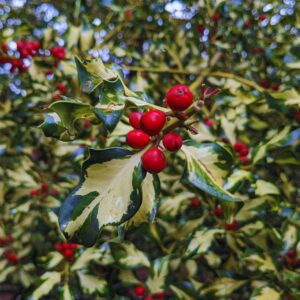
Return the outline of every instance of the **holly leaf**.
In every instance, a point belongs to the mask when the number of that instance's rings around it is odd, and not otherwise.
[[[233,160],[230,152],[220,145],[215,143],[201,143],[189,140],[184,142],[182,149],[186,157],[186,166],[182,178],[182,183],[191,184],[200,190],[220,200],[226,220],[230,221],[233,215],[243,206],[243,202],[223,188],[224,181],[231,167]]]
[[[79,279],[80,285],[83,291],[87,292],[88,294],[92,294],[96,293],[101,295],[105,294],[108,290],[108,288],[107,283],[105,279],[102,279],[90,274],[87,274],[83,271],[79,271],[78,270],[77,275]]]
[[[150,263],[148,258],[143,252],[136,248],[134,244],[130,243],[124,243],[120,244],[114,243],[110,243],[112,254],[116,261],[122,268],[129,269],[133,269],[141,267],[150,267]]]
[[[108,148],[110,149],[98,150],[90,149],[88,160],[85,161],[82,167],[82,176],[78,185],[64,202],[60,210],[60,214],[59,218],[60,226],[67,238],[90,247],[95,243],[101,229],[105,226],[111,224],[119,225],[127,221],[137,212],[141,205],[142,201],[142,182],[145,177],[145,172],[142,170],[140,162],[143,151],[133,155],[130,151],[120,148]]]

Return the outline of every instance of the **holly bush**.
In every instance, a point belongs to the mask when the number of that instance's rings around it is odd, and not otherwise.
[[[299,1],[263,1],[119,1],[68,1],[0,1],[0,129],[0,210],[0,299],[20,299],[216,299],[287,300],[300,298],[300,167],[299,22]]]

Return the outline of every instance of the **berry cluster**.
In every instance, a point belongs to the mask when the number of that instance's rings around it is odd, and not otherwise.
[[[247,146],[241,142],[237,141],[234,145],[234,150],[239,154],[239,158],[243,165],[247,165],[249,164],[249,160],[247,156],[248,156],[249,151]]]
[[[9,236],[2,238],[0,238],[0,245],[5,245],[13,241],[14,239],[10,234]]]
[[[41,196],[39,197],[44,198],[46,197],[48,193],[53,196],[59,195],[57,194],[59,193],[55,188],[51,188],[50,191],[47,183],[43,183],[40,185],[40,189],[32,189],[30,192],[30,196],[32,197],[36,197]]]
[[[1,44],[0,47],[1,53],[5,54],[4,56],[0,56],[0,64],[6,64],[6,63],[10,64],[10,72],[15,72],[22,73],[28,70],[30,63],[30,59],[38,54],[42,55],[42,51],[38,52],[41,48],[41,44],[38,40],[28,41],[24,40],[20,40],[16,42],[16,48],[9,48],[7,44]],[[51,54],[56,60],[54,63],[54,67],[56,67],[59,61],[66,57],[66,52],[64,47],[60,46],[55,46],[50,49]],[[12,55],[12,57],[7,55]],[[51,74],[53,73],[51,70]]]
[[[127,144],[134,149],[143,149],[148,145],[151,139],[160,142],[160,134],[166,122],[166,114],[160,110],[152,109],[144,113],[138,112],[132,112],[129,117],[129,122],[134,129],[127,134]],[[166,102],[168,106],[173,112],[177,113],[185,110],[192,104],[193,96],[188,87],[184,85],[175,85],[166,93]],[[160,173],[166,166],[166,159],[164,153],[157,147],[153,147],[145,152],[142,157],[142,165],[145,170],[151,173]],[[170,152],[178,151],[182,145],[182,139],[180,135],[172,132],[163,135],[162,140],[163,146]]]
[[[266,89],[270,89],[274,91],[278,91],[280,88],[280,83],[276,82],[271,83],[266,79],[262,79],[259,83],[260,86]]]
[[[57,59],[59,60],[63,60],[65,58],[66,54],[65,48],[61,46],[55,46],[51,48],[50,51],[52,55],[53,56]]]
[[[78,245],[76,244],[64,242],[60,242],[62,243],[56,243],[54,246],[54,248],[64,256],[66,260],[70,262],[74,260],[74,255],[75,255],[74,251],[78,248]]]
[[[163,299],[164,299],[168,296],[166,292],[163,291],[152,295],[153,296],[146,295],[146,288],[145,290],[144,286],[139,285],[134,287],[134,293],[136,297],[141,298],[143,297],[143,300]]]
[[[6,255],[4,256],[6,260],[10,262],[11,264],[15,265],[19,263],[19,259],[17,255],[12,251],[8,251],[4,254]]]
[[[41,47],[41,46],[40,42],[35,40],[33,41],[29,41],[19,40],[21,41],[17,41],[17,50],[19,51],[20,55],[22,58],[26,58],[34,56],[38,53],[38,51]]]
[[[63,83],[59,82],[56,85],[56,87],[58,91],[59,92],[56,92],[53,96],[54,100],[60,100],[62,96],[67,94],[67,89]]]

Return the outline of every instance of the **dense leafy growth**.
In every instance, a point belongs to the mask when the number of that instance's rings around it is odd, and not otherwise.
[[[298,1],[151,1],[77,1],[44,1],[0,1],[0,214],[0,297],[20,295],[22,299],[215,299],[288,300],[300,298],[300,162],[299,17],[295,14],[300,9]]]

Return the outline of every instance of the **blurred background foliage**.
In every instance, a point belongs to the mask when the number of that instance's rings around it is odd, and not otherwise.
[[[300,293],[300,221],[299,217],[300,189],[300,98],[299,94],[300,42],[300,3],[294,0],[258,1],[220,0],[176,1],[53,1],[0,0],[0,221],[0,299],[102,299],[214,299],[300,299]],[[86,146],[97,148],[123,144],[129,126],[125,118],[110,136],[102,125],[92,124],[94,120],[80,119],[74,124],[75,132],[68,143],[44,136],[39,126],[43,121],[43,110],[64,96],[93,104],[95,100],[80,91],[74,59],[74,55],[98,57],[106,64],[123,73],[127,85],[134,91],[142,91],[149,102],[162,106],[165,93],[175,82],[189,85],[197,98],[202,84],[222,88],[221,92],[204,106],[198,116],[197,135],[191,135],[192,139],[201,142],[225,142],[230,146],[241,140],[250,151],[243,165],[231,147],[234,160],[223,186],[246,202],[236,217],[234,225],[226,224],[217,201],[198,191],[189,189],[177,182],[183,165],[182,159],[173,157],[175,165],[160,176],[162,193],[155,222],[128,230],[121,243],[114,228],[108,227],[104,230],[96,246],[89,248],[65,243],[58,226],[57,213],[61,203],[78,181],[81,164],[86,155]]]

